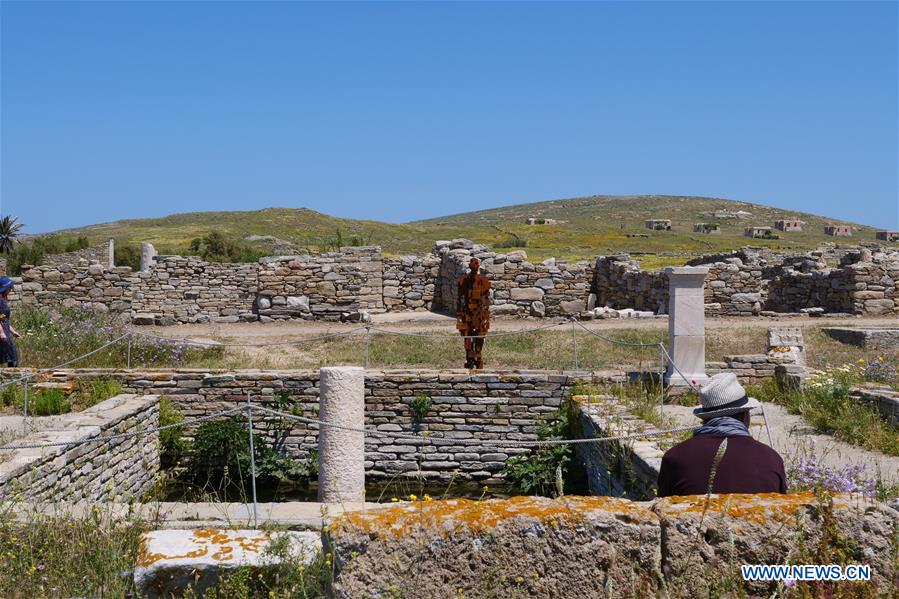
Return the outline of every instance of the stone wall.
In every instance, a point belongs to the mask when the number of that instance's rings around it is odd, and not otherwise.
[[[37,502],[61,501],[72,502],[81,500],[100,501],[126,501],[132,496],[139,497],[154,484],[159,465],[158,433],[98,443],[0,451],[0,500],[21,500]],[[157,427],[159,422],[159,397],[154,395],[118,395],[81,412],[58,417],[50,427],[14,441],[21,444],[45,442],[77,441]]]
[[[114,240],[110,239],[107,241],[97,245],[75,251],[58,254],[47,255],[43,257],[42,264],[44,266],[56,267],[64,265],[84,265],[97,262],[106,268],[115,268],[114,251]]]
[[[131,306],[139,324],[152,323],[163,325],[200,322],[236,322],[256,319],[253,309],[256,293],[256,264],[215,263],[203,261],[199,257],[157,256],[155,267],[147,271],[136,273],[138,283],[135,287]]]
[[[898,512],[888,506],[856,496],[837,495],[828,503],[809,493],[790,494],[726,495],[671,497],[646,504],[610,497],[564,497],[557,499],[522,497],[476,501],[461,499],[403,503],[382,509],[348,512],[330,520],[322,535],[324,549],[333,558],[334,570],[330,596],[340,599],[368,596],[459,597],[547,597],[566,599],[610,597],[658,597],[683,598],[733,596],[770,597],[782,594],[783,581],[743,581],[740,564],[832,564],[837,546],[845,563],[870,565],[870,582],[844,582],[838,592],[801,583],[798,592],[820,590],[835,595],[857,593],[860,585],[873,596],[890,596],[896,590]]]
[[[539,263],[530,263],[523,249],[503,254],[489,251],[486,246],[475,244],[468,240],[458,239],[451,242],[438,242],[435,251],[441,258],[440,272],[437,287],[440,297],[435,309],[454,315],[458,292],[457,281],[466,271],[471,257],[477,257],[481,264],[481,271],[491,282],[491,313],[496,314],[543,317],[550,317],[578,314],[586,310],[593,271],[587,263],[569,263],[552,259]]]
[[[489,440],[534,440],[541,421],[560,406],[566,393],[575,384],[625,382],[625,372],[616,371],[572,374],[542,371],[520,371],[473,373],[467,370],[367,370],[365,374],[366,424],[386,433],[409,433],[427,431],[432,438],[449,441],[425,445],[411,441],[372,437],[366,437],[366,474],[374,479],[421,475],[430,480],[449,480],[456,473],[456,481],[499,481],[499,473],[508,457],[528,451],[526,447],[512,444],[498,448],[489,444]],[[253,401],[274,408],[282,391],[291,410],[306,418],[317,417],[319,371],[210,371],[194,369],[155,371],[79,369],[54,373],[54,381],[74,378],[111,377],[118,379],[128,393],[145,393],[169,396],[187,419],[241,406],[249,393]],[[282,445],[288,454],[305,458],[317,445],[317,425],[294,422],[280,422],[278,418],[258,417],[255,427],[273,443],[282,429],[286,432]],[[419,395],[432,399],[431,408],[421,421],[415,418],[409,404]]]
[[[335,320],[360,311],[382,311],[384,307],[383,294],[383,261],[379,247],[346,247],[340,251],[319,256],[286,256],[264,259],[260,263],[258,273],[258,295],[257,304],[259,315],[264,319],[284,319],[293,318]]]
[[[598,257],[593,265],[553,260],[533,264],[522,249],[500,254],[465,239],[438,242],[431,254],[383,259],[379,247],[350,247],[319,256],[285,256],[263,259],[257,264],[208,263],[196,257],[156,256],[153,268],[136,274],[125,268],[105,268],[102,264],[43,266],[27,270],[12,299],[43,305],[74,305],[129,313],[135,324],[162,324],[292,319],[365,320],[370,312],[429,310],[455,314],[458,278],[465,273],[471,256],[480,259],[482,272],[491,282],[491,312],[496,315],[540,317],[589,316],[593,308],[633,309],[663,314],[668,312],[668,277],[661,271],[644,271],[626,254]],[[863,248],[819,251],[802,254],[784,254],[746,249],[728,254],[717,254],[690,262],[709,266],[705,290],[706,313],[713,315],[767,315],[800,311],[886,315],[899,313],[899,251]]]
[[[404,256],[399,258],[383,259],[383,298],[384,308],[388,311],[430,311],[435,308],[434,304],[440,272],[441,259],[432,253],[424,256]]]
[[[761,314],[794,313],[810,309],[831,313],[882,315],[899,313],[899,293],[895,284],[899,277],[899,252],[892,250],[873,250],[866,248],[820,250],[803,254],[788,254],[746,248],[732,253],[712,255],[687,262],[692,266],[704,265],[710,268],[705,283],[706,313],[712,315],[748,316]],[[597,258],[592,286],[597,306],[616,308],[633,308],[664,313],[667,309],[667,279],[661,271],[644,271],[626,254]]]
[[[666,442],[664,437],[647,437],[641,440],[579,444],[575,446],[577,457],[586,468],[588,487],[591,495],[622,497],[626,496],[632,499],[643,500],[655,498],[658,474],[664,452],[660,443]],[[574,396],[578,409],[578,426],[581,439],[634,434],[658,428],[635,416],[614,397],[602,395]]]
[[[19,283],[14,288],[10,296],[12,301],[30,305],[76,307],[107,312],[130,313],[134,294],[140,288],[141,280],[132,272],[130,267],[118,267],[110,269],[96,263],[85,266],[74,266],[67,264],[56,266],[37,266],[23,272]]]

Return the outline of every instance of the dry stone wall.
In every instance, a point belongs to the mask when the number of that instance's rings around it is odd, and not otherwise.
[[[142,495],[154,484],[159,465],[158,434],[151,434],[99,443],[0,451],[0,457],[13,459],[0,460],[0,501],[9,500],[36,502],[65,501],[125,501]],[[53,426],[14,441],[21,444],[45,442],[76,441],[155,428],[159,423],[159,397],[154,395],[118,395],[81,412],[57,417]]]
[[[255,320],[254,305],[256,294],[256,264],[208,263],[197,257],[167,256],[156,256],[156,267],[133,275],[139,280],[134,290],[131,308],[138,324],[154,324],[169,325],[179,323],[210,322],[231,322]]]
[[[82,263],[87,264],[96,262],[107,268],[112,268],[115,266],[114,253],[114,239],[109,239],[108,241],[97,245],[75,251],[58,254],[53,254],[44,256],[42,262],[43,266],[81,265]]]
[[[499,448],[489,443],[494,440],[524,441],[537,439],[537,429],[545,417],[558,409],[572,385],[625,382],[624,371],[597,372],[592,374],[537,371],[488,372],[417,370],[365,371],[365,424],[385,433],[409,433],[427,431],[431,437],[449,440],[432,445],[383,437],[366,437],[366,475],[375,479],[404,476],[446,481],[455,476],[457,481],[499,482],[501,470],[507,458],[527,451],[527,447],[510,444]],[[117,378],[127,392],[169,396],[186,418],[194,418],[245,405],[247,395],[266,406],[292,409],[295,414],[312,419],[318,415],[319,371],[212,371],[193,369],[154,371],[79,369],[54,373],[54,380],[99,377]],[[253,425],[273,443],[277,440],[290,456],[305,457],[317,446],[317,426],[260,416]],[[431,407],[421,419],[416,418],[410,405],[417,396],[431,398]]]
[[[383,261],[379,247],[356,247],[318,256],[286,256],[263,259],[260,263],[258,273],[258,293],[257,306],[259,315],[265,319],[287,319],[292,318],[338,320],[351,314],[358,314],[362,311],[382,311],[384,307],[383,294]]]
[[[668,310],[668,279],[662,271],[644,271],[626,254],[598,257],[594,264],[549,260],[531,263],[522,249],[500,254],[465,239],[438,242],[431,254],[384,259],[379,247],[356,247],[318,256],[283,256],[263,259],[257,264],[226,264],[206,262],[197,257],[155,256],[153,267],[136,274],[127,268],[108,268],[100,263],[35,267],[25,272],[12,300],[47,306],[61,304],[127,313],[135,324],[162,324],[297,319],[365,321],[368,313],[387,311],[434,311],[455,314],[458,279],[465,273],[471,256],[480,259],[482,272],[491,282],[491,312],[496,315],[536,317],[590,316],[594,308],[629,309],[665,314]],[[800,311],[881,315],[899,314],[899,250],[865,248],[818,251],[805,254],[782,254],[748,248],[728,254],[717,254],[690,262],[710,267],[705,289],[706,314],[748,316]]]
[[[481,271],[491,282],[491,312],[495,314],[542,317],[552,317],[579,314],[587,309],[593,270],[587,263],[569,263],[552,259],[539,263],[529,262],[523,249],[502,254],[489,251],[486,246],[475,244],[469,240],[458,239],[450,242],[438,242],[434,252],[442,258],[437,286],[441,295],[436,309],[454,315],[458,292],[457,281],[466,271],[471,257],[477,257],[481,264]]]

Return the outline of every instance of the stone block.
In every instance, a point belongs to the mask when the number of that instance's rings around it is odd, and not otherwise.
[[[510,290],[511,298],[514,301],[539,301],[543,300],[545,294],[544,290],[538,287],[533,287],[529,288],[514,288]]]
[[[460,499],[402,504],[376,511],[346,513],[331,522],[324,539],[326,550],[334,553],[336,570],[331,596],[342,598],[389,595],[391,588],[406,589],[416,596],[447,597],[513,596],[556,597],[655,596],[659,579],[654,574],[660,551],[660,530],[656,516],[643,506],[622,499],[603,497],[567,497],[556,500],[532,497],[517,497],[509,499],[475,501]],[[487,470],[477,470],[471,475],[490,476]]]
[[[311,564],[321,550],[321,540],[318,532],[284,532],[270,533],[258,530],[199,529],[195,530],[161,530],[145,532],[139,537],[137,563],[133,574],[136,588],[142,597],[165,597],[182,594],[189,590],[200,596],[217,585],[222,576],[243,565],[264,571],[281,563],[284,556],[303,564]],[[286,536],[287,541],[282,553],[268,552],[269,547],[275,542],[280,546]]]

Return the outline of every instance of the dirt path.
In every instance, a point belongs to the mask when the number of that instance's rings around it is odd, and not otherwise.
[[[841,441],[812,427],[800,416],[791,414],[781,405],[763,402],[770,429],[773,446],[784,458],[787,453],[806,455],[811,452],[818,456],[824,464],[834,467],[858,464],[866,464],[868,474],[872,476],[879,472],[883,479],[894,484],[899,483],[899,456],[891,456],[863,449]],[[664,408],[665,413],[674,418],[682,425],[698,424],[698,420],[692,414],[693,407],[671,405]],[[768,439],[761,416],[753,415],[752,436],[768,445]]]

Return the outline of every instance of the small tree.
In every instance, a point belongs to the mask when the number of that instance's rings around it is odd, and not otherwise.
[[[16,240],[23,225],[17,222],[17,218],[6,215],[0,219],[0,253],[8,254],[12,251]]]

